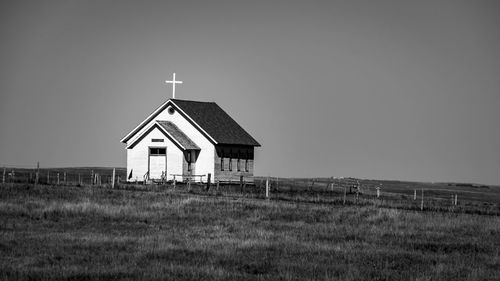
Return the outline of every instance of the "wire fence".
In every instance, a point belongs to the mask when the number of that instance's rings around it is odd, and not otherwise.
[[[46,185],[112,185],[113,183],[123,183],[126,179],[126,169],[122,168],[94,168],[90,167],[74,168],[46,168],[23,166],[25,167],[3,165],[0,170],[1,174],[1,184],[16,183],[45,184]]]
[[[255,179],[256,188],[263,194],[265,189],[269,189],[268,197],[272,199],[304,202],[349,205],[357,204],[362,205],[372,204],[385,207],[415,210],[447,211],[496,215],[500,215],[500,187],[474,186],[456,186],[450,187],[447,183],[437,184],[414,183],[383,181],[365,180],[351,178],[319,178],[297,179],[268,177]]]
[[[166,191],[185,192],[215,196],[227,196],[309,203],[341,205],[366,205],[371,204],[384,207],[426,211],[446,211],[500,215],[500,188],[496,188],[484,186],[456,186],[450,187],[445,184],[434,186],[417,183],[410,184],[403,182],[364,180],[352,178],[309,178],[297,179],[270,177],[241,178],[239,182],[223,182],[215,181],[209,182],[173,181],[149,184],[135,182],[131,183],[126,181],[126,168],[101,168],[97,167],[67,168],[16,167],[5,165],[0,168],[2,184],[27,183],[37,185],[85,186],[108,187],[133,190]]]

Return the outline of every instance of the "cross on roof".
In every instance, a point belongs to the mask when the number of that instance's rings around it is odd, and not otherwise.
[[[171,80],[164,81],[167,83],[171,83],[173,88],[172,97],[174,100],[175,98],[175,88],[176,84],[181,84],[184,82],[182,81],[176,81],[175,76],[176,78],[176,74],[174,72],[173,75],[173,79]]]

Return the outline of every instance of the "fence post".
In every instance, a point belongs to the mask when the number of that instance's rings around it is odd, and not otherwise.
[[[91,170],[91,178],[90,182],[91,180],[90,184],[93,185],[94,183],[94,172],[95,171]]]
[[[173,175],[173,186],[174,190],[176,186],[176,177],[177,176]]]
[[[112,182],[111,180],[112,185],[112,189],[114,189],[115,183],[115,176],[116,170],[117,169],[113,168],[112,177]]]
[[[422,188],[421,206],[421,211],[423,211],[424,203],[424,191]]]
[[[37,162],[37,169],[35,177],[35,187],[37,186],[39,179],[39,162]]]
[[[455,200],[454,204],[456,207],[457,203],[457,194],[455,194]]]
[[[452,193],[451,198],[451,205],[454,205],[454,196]]]
[[[63,173],[64,184],[65,184],[66,186],[67,182],[66,172]]]
[[[60,183],[60,180],[59,173],[57,173],[57,185],[61,184]]]
[[[360,186],[359,181],[357,181],[356,186],[356,202],[357,204],[359,200],[359,196]]]
[[[266,199],[269,199],[269,178],[267,178],[266,181]]]
[[[47,170],[47,184],[51,185],[50,184],[50,170]]]
[[[6,169],[4,166],[3,171],[3,176],[2,183],[5,184],[6,178]]]
[[[211,183],[211,173],[208,173],[207,177],[206,190],[207,191],[209,191]]]
[[[417,192],[415,188],[414,192],[414,196],[413,200],[415,201],[417,198]]]
[[[380,187],[378,186],[376,187],[377,193],[377,198],[381,197],[380,196]]]

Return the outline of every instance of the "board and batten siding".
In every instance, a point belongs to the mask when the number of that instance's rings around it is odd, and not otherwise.
[[[229,157],[223,153],[219,150],[218,154],[216,150],[214,153],[215,167],[214,180],[226,182],[239,182],[241,176],[243,176],[246,182],[253,182],[254,164],[253,153],[254,147],[242,147],[241,149],[252,149],[251,157],[242,157],[240,160],[240,171],[237,170],[237,163],[238,159],[236,155],[234,158]],[[221,169],[221,157],[224,156],[224,169]],[[245,161],[248,161],[248,173],[245,169]],[[230,159],[232,162],[232,171],[229,170],[229,163]],[[238,148],[234,148],[232,149],[238,150]]]
[[[148,123],[127,142],[127,145],[132,143],[148,129],[150,125],[156,122],[156,120],[169,121],[173,123],[201,149],[200,153],[195,164],[195,170],[197,175],[206,175],[209,173],[214,174],[214,157],[215,149],[213,144],[193,125],[180,114],[176,109],[172,115],[168,111],[168,106],[162,111],[156,117]],[[182,164],[183,160],[179,159],[179,164],[181,169],[177,174],[182,174]],[[141,178],[147,171],[147,162],[145,162],[145,168],[141,168],[143,172]],[[150,141],[152,137],[148,137],[139,142]],[[167,166],[167,171],[169,175],[174,174]],[[147,159],[148,153],[147,149],[144,153],[145,153]],[[135,151],[132,158],[140,156],[135,156]],[[128,172],[130,172],[128,164],[127,166]],[[199,176],[195,179],[199,182]],[[142,180],[140,177],[138,180]],[[167,153],[168,155],[168,148]]]

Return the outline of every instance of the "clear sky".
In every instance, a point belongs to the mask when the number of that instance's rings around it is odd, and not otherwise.
[[[171,96],[171,88],[164,83],[175,71],[184,84],[177,87],[177,98],[190,100],[215,101],[263,145],[256,152],[256,174],[283,176],[351,176],[365,178],[429,181],[458,181],[500,184],[500,1],[437,1],[331,1],[82,1],[46,1],[2,0],[0,6],[0,165],[35,165],[38,160],[42,166],[126,166],[126,150],[120,139]]]

